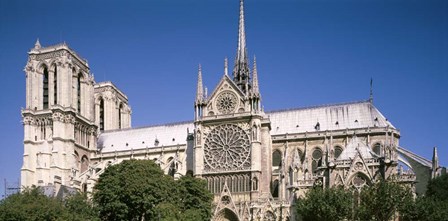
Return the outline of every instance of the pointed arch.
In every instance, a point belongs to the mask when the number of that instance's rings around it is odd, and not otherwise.
[[[227,208],[225,208],[223,209],[217,213],[214,220],[217,221],[239,221],[238,217],[235,212]]]

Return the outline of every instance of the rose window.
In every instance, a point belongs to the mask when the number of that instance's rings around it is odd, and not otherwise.
[[[217,108],[221,113],[226,114],[233,112],[236,108],[237,104],[237,98],[235,94],[231,92],[227,91],[220,94],[219,95],[217,99],[217,105],[216,103]]]
[[[238,126],[230,124],[224,124],[216,127],[207,135],[204,146],[204,152],[205,170],[225,170],[246,169],[250,168],[250,143],[249,138],[246,132]]]

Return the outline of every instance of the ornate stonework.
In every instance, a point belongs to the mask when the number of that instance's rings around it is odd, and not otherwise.
[[[233,92],[229,91],[224,91],[219,94],[216,100],[216,106],[219,112],[223,114],[226,114],[233,113],[238,105],[238,101],[237,97]]]
[[[216,127],[209,132],[205,140],[204,149],[204,156],[205,170],[208,171],[215,171],[238,170],[248,169],[250,166],[250,143],[248,133],[238,126],[231,124],[224,124]]]

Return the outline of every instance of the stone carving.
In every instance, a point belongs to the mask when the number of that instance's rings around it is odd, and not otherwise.
[[[216,127],[207,135],[204,146],[204,152],[205,170],[209,171],[214,170],[238,170],[250,168],[250,143],[248,134],[241,128],[232,124],[225,124]]]

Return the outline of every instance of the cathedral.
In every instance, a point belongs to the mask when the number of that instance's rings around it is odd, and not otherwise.
[[[230,74],[226,60],[223,75],[212,93],[208,94],[203,86],[201,66],[198,70],[193,120],[136,128],[131,127],[131,109],[126,95],[111,82],[96,82],[86,61],[65,43],[43,47],[38,41],[28,53],[28,60],[24,69],[26,76],[26,106],[22,111],[24,131],[24,150],[21,180],[23,186],[40,186],[57,194],[64,189],[91,192],[97,180],[107,167],[131,159],[146,159],[155,161],[164,172],[175,179],[188,173],[207,181],[208,189],[214,194],[213,211],[213,221],[260,220],[295,220],[294,202],[315,185],[325,188],[340,186],[358,191],[380,179],[392,179],[414,189],[417,194],[424,192],[427,180],[445,171],[439,166],[436,148],[431,161],[419,156],[400,146],[400,131],[374,106],[372,95],[368,100],[264,112],[255,58],[250,66],[246,45],[244,11],[244,2],[240,0],[237,53]]]

